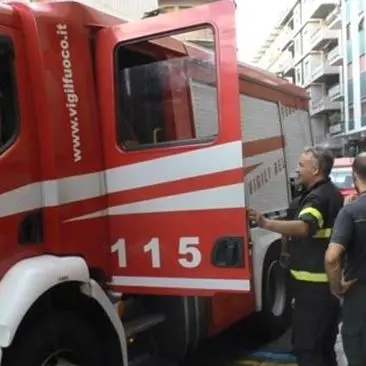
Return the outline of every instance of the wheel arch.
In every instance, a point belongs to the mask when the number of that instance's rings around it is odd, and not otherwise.
[[[14,338],[38,316],[42,316],[42,312],[46,311],[69,310],[75,311],[93,324],[98,331],[102,330],[106,332],[105,340],[109,340],[106,344],[107,350],[106,354],[110,354],[111,360],[108,364],[114,366],[114,359],[119,359],[118,365],[128,364],[126,340],[122,324],[114,307],[98,283],[89,277],[89,270],[85,261],[80,257],[60,257],[48,255],[24,259],[13,266],[0,281],[0,347],[4,348],[4,354],[7,347],[11,346]]]
[[[279,234],[266,231],[267,230],[256,228],[251,230],[251,235],[253,243],[252,251],[253,265],[253,270],[254,286],[256,302],[256,311],[258,312],[262,310],[263,302],[262,296],[263,288],[263,278],[265,258],[273,251],[280,251],[281,240],[281,236]]]
[[[83,293],[83,287],[85,284],[75,281],[71,281],[56,285],[43,293],[29,309],[22,320],[14,335],[14,340],[20,335],[40,317],[47,312],[70,311],[77,314],[85,320],[91,323],[98,334],[104,334],[101,338],[104,355],[106,356],[106,364],[114,366],[127,364],[123,359],[123,355],[120,351],[120,345],[118,335],[115,328],[104,310],[100,305],[97,300]],[[6,348],[4,353],[6,354]]]

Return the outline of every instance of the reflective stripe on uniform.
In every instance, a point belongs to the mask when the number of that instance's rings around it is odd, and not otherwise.
[[[302,209],[299,214],[298,216],[301,217],[302,215],[309,214],[317,219],[318,223],[320,228],[322,228],[324,223],[323,217],[320,211],[315,208],[311,207],[307,207],[303,209]]]
[[[325,229],[321,229],[316,232],[313,237],[314,238],[330,238],[330,237],[332,233],[332,229],[331,228],[327,228]]]
[[[295,279],[302,281],[324,283],[328,282],[328,279],[326,273],[314,273],[303,271],[291,270],[291,273]]]

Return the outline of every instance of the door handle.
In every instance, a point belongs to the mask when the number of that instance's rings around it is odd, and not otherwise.
[[[212,251],[211,261],[214,266],[219,267],[232,267],[236,268],[245,266],[244,255],[244,237],[224,237],[220,238],[216,241]]]

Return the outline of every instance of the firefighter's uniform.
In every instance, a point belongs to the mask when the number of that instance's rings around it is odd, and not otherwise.
[[[302,193],[297,210],[297,219],[309,224],[309,233],[307,237],[297,237],[292,239],[292,248],[290,266],[290,270],[293,278],[294,304],[293,337],[294,349],[297,355],[299,366],[337,366],[334,347],[338,330],[339,300],[331,294],[324,266],[324,258],[331,234],[333,224],[337,215],[343,204],[343,197],[334,185],[328,180],[318,182]]]

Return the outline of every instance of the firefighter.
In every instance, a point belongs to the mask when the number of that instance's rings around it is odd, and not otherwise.
[[[325,258],[325,264],[331,290],[337,297],[343,298],[343,319],[342,332],[343,346],[349,366],[366,366],[366,360],[366,247],[366,153],[364,152],[356,156],[352,165],[354,185],[358,193],[356,197],[350,196],[346,204],[342,209],[337,217],[329,246]],[[345,263],[344,276],[342,276],[342,262]],[[342,261],[344,253],[346,261]]]
[[[249,218],[257,223],[259,227],[288,236],[292,237],[290,269],[293,280],[294,310],[293,317],[293,347],[297,357],[299,366],[337,366],[334,346],[338,331],[339,301],[330,291],[327,277],[324,266],[324,257],[330,238],[332,226],[339,211],[343,205],[343,198],[338,189],[334,186],[329,177],[333,165],[334,159],[330,151],[320,147],[306,148],[299,160],[297,172],[299,181],[305,188],[301,195],[295,218],[291,220],[273,220],[266,218],[259,212],[254,209],[248,209]]]

